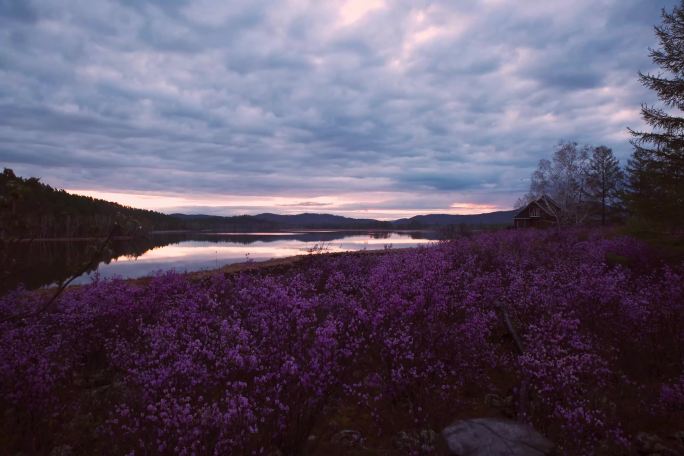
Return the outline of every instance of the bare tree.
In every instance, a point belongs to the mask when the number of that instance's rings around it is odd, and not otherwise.
[[[551,160],[545,159],[540,160],[537,168],[531,176],[530,191],[523,199],[535,200],[543,196],[550,197],[558,207],[554,208],[550,201],[547,201],[549,211],[556,217],[559,224],[578,224],[583,222],[590,213],[586,195],[587,195],[589,162],[589,146],[580,147],[574,142],[565,142],[558,145],[553,154]]]

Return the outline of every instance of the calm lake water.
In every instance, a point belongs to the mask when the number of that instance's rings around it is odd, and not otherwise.
[[[334,252],[413,247],[435,241],[439,237],[433,232],[331,231],[299,231],[272,233],[179,233],[153,234],[144,239],[113,241],[105,260],[71,283],[81,284],[90,282],[95,272],[102,278],[120,277],[125,278],[134,278],[146,276],[167,270],[186,272],[218,268],[225,265],[250,261],[261,261],[304,254],[321,247],[328,252]],[[2,288],[10,289],[21,283],[31,289],[54,284],[69,277],[82,268],[92,256],[97,243],[90,241],[50,241],[33,243],[22,247],[13,254],[17,262],[8,280]]]

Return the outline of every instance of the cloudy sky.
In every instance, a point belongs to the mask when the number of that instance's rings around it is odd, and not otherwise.
[[[539,159],[549,155],[560,139],[611,146],[624,163],[630,153],[626,126],[640,127],[639,103],[653,101],[653,96],[638,84],[636,72],[653,70],[647,49],[656,45],[652,27],[659,22],[660,8],[672,9],[677,0],[469,0],[431,1],[351,0],[347,1],[179,0],[0,0],[0,164],[24,176],[38,176],[53,186],[137,206],[162,210],[223,214],[323,212],[362,217],[392,218],[430,212],[475,213],[510,208],[527,186],[529,176]]]

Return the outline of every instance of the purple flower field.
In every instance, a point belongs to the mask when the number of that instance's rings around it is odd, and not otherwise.
[[[342,429],[358,429],[367,438],[366,446],[386,449],[386,454],[435,452],[439,449],[392,450],[391,437],[402,431],[440,430],[455,419],[485,416],[510,416],[527,421],[557,444],[559,454],[629,454],[639,431],[663,436],[684,428],[684,264],[662,264],[650,247],[632,238],[608,236],[602,231],[530,231],[488,233],[428,247],[375,254],[313,255],[287,268],[199,278],[174,274],[160,275],[146,284],[114,280],[68,289],[49,313],[0,325],[0,445],[10,453],[49,454],[54,448],[71,448],[74,454],[332,454],[329,436]],[[17,291],[0,299],[0,315],[6,316],[33,308],[45,300],[45,294]],[[503,319],[507,313],[523,344],[521,355]],[[491,405],[491,397],[502,398],[503,404]]]

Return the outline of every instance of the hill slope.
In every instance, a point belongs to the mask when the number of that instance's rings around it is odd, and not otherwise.
[[[183,223],[177,219],[168,215],[149,210],[138,209],[103,200],[80,195],[75,195],[42,183],[36,178],[27,178],[17,177],[12,170],[6,168],[0,176],[0,237],[44,238],[101,236],[107,234],[117,222],[124,229],[142,231],[183,228]]]
[[[488,213],[465,215],[441,214],[435,214],[421,215],[397,220],[391,223],[396,227],[407,226],[441,226],[465,224],[478,225],[511,225],[514,216],[518,210],[511,210],[509,211],[499,211]]]
[[[255,218],[272,222],[291,227],[328,228],[382,228],[384,227],[391,228],[391,222],[384,222],[372,219],[358,219],[329,214],[307,213],[292,215],[283,215],[267,213],[255,215]]]

